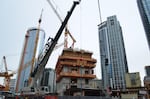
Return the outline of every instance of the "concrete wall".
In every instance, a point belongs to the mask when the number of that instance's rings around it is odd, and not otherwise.
[[[138,99],[138,95],[136,94],[121,94],[121,99]]]
[[[129,88],[134,87],[141,87],[141,83],[140,76],[139,72],[134,72],[136,73],[126,73],[125,77],[126,79],[126,87],[131,87]]]

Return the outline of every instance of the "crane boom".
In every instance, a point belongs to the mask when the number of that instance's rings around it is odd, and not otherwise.
[[[50,38],[50,42],[48,39],[48,42],[45,44],[49,46],[47,47],[46,48],[43,53],[43,54],[39,60],[36,67],[32,73],[31,72],[32,81],[30,85],[30,87],[35,87],[37,86],[37,82],[36,82],[37,80],[44,70],[50,56],[54,48],[57,43],[57,42],[61,35],[63,30],[65,27],[69,19],[72,14],[73,11],[76,6],[76,5],[80,3],[79,1],[74,1],[74,2],[70,10],[70,12],[69,10],[63,22],[62,23],[62,24],[59,29],[55,37],[53,38],[55,39]]]
[[[67,38],[68,40],[68,33],[71,38],[73,42],[71,47],[74,47],[74,44],[76,41],[68,29],[67,24],[65,28],[67,28],[65,30],[65,34],[64,47],[67,48],[68,47],[68,43]],[[57,11],[53,5],[50,0],[47,0],[47,1],[57,16],[60,21],[62,22],[62,19],[60,15]]]
[[[43,9],[42,9],[40,17],[38,23],[39,21],[38,28],[38,29],[36,33],[36,36],[34,48],[33,56],[31,64],[31,69],[30,74],[32,72],[34,63],[35,63],[35,57],[37,49],[39,38],[40,26],[42,21],[42,17]],[[30,76],[29,80],[29,84],[32,80],[32,79]]]

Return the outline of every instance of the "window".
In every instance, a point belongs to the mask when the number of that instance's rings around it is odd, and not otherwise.
[[[46,72],[45,76],[46,78],[44,82],[44,86],[48,85],[49,79],[49,74],[50,76],[49,72]]]
[[[77,68],[72,68],[71,71],[78,71]]]
[[[88,84],[89,82],[89,80],[87,79],[85,79],[85,84]]]
[[[112,26],[113,24],[114,26],[114,20],[112,19],[110,21]]]
[[[94,70],[92,70],[92,74],[94,74]]]
[[[130,74],[131,84],[132,85],[136,85],[136,73],[135,73],[131,75]]]
[[[71,82],[72,84],[77,83],[77,79],[73,78],[72,77]]]
[[[108,58],[106,58],[105,60],[105,64],[107,67],[108,63]]]
[[[85,70],[85,74],[89,74],[89,71],[87,70]]]

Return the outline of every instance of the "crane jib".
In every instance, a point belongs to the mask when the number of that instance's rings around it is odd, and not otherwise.
[[[70,10],[70,12],[69,10],[63,22],[62,23],[62,24],[59,29],[54,39],[50,41],[52,42],[48,43],[50,44],[48,47],[44,52],[44,54],[37,64],[36,68],[34,70],[31,74],[31,77],[35,78],[34,79],[34,83],[36,81],[40,74],[44,71],[45,65],[46,65],[51,54],[54,48],[57,43],[57,42],[61,35],[63,30],[65,27],[73,11],[77,4],[79,4],[79,1],[74,1],[73,5]]]

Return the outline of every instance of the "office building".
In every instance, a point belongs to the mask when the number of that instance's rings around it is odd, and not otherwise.
[[[20,61],[18,72],[16,86],[16,92],[18,92],[23,88],[28,86],[31,81],[30,76],[31,73],[35,67],[34,66],[40,54],[41,54],[44,47],[45,34],[44,30],[35,28],[30,28],[32,29],[28,29],[26,34],[25,36],[25,40],[21,56]]]
[[[150,77],[150,66],[145,66],[145,68],[146,76]]]
[[[10,86],[9,90],[12,92],[15,92],[15,89],[16,79],[10,79],[9,88]]]
[[[128,68],[126,56],[124,43],[122,31],[119,21],[118,21],[116,16],[111,16],[107,18],[107,20],[100,24],[98,28],[99,30],[99,36],[100,54],[101,64],[102,76],[102,80],[104,88],[105,89],[111,87],[114,89],[122,89],[126,88],[125,78],[125,74],[128,73]]]
[[[146,36],[148,43],[149,49],[150,47],[150,0],[137,0],[137,3],[141,17],[143,24],[146,35]]]
[[[41,82],[40,86],[47,86],[49,88],[49,92],[52,93],[56,93],[56,77],[55,70],[51,68],[46,68],[43,73],[41,80]]]

